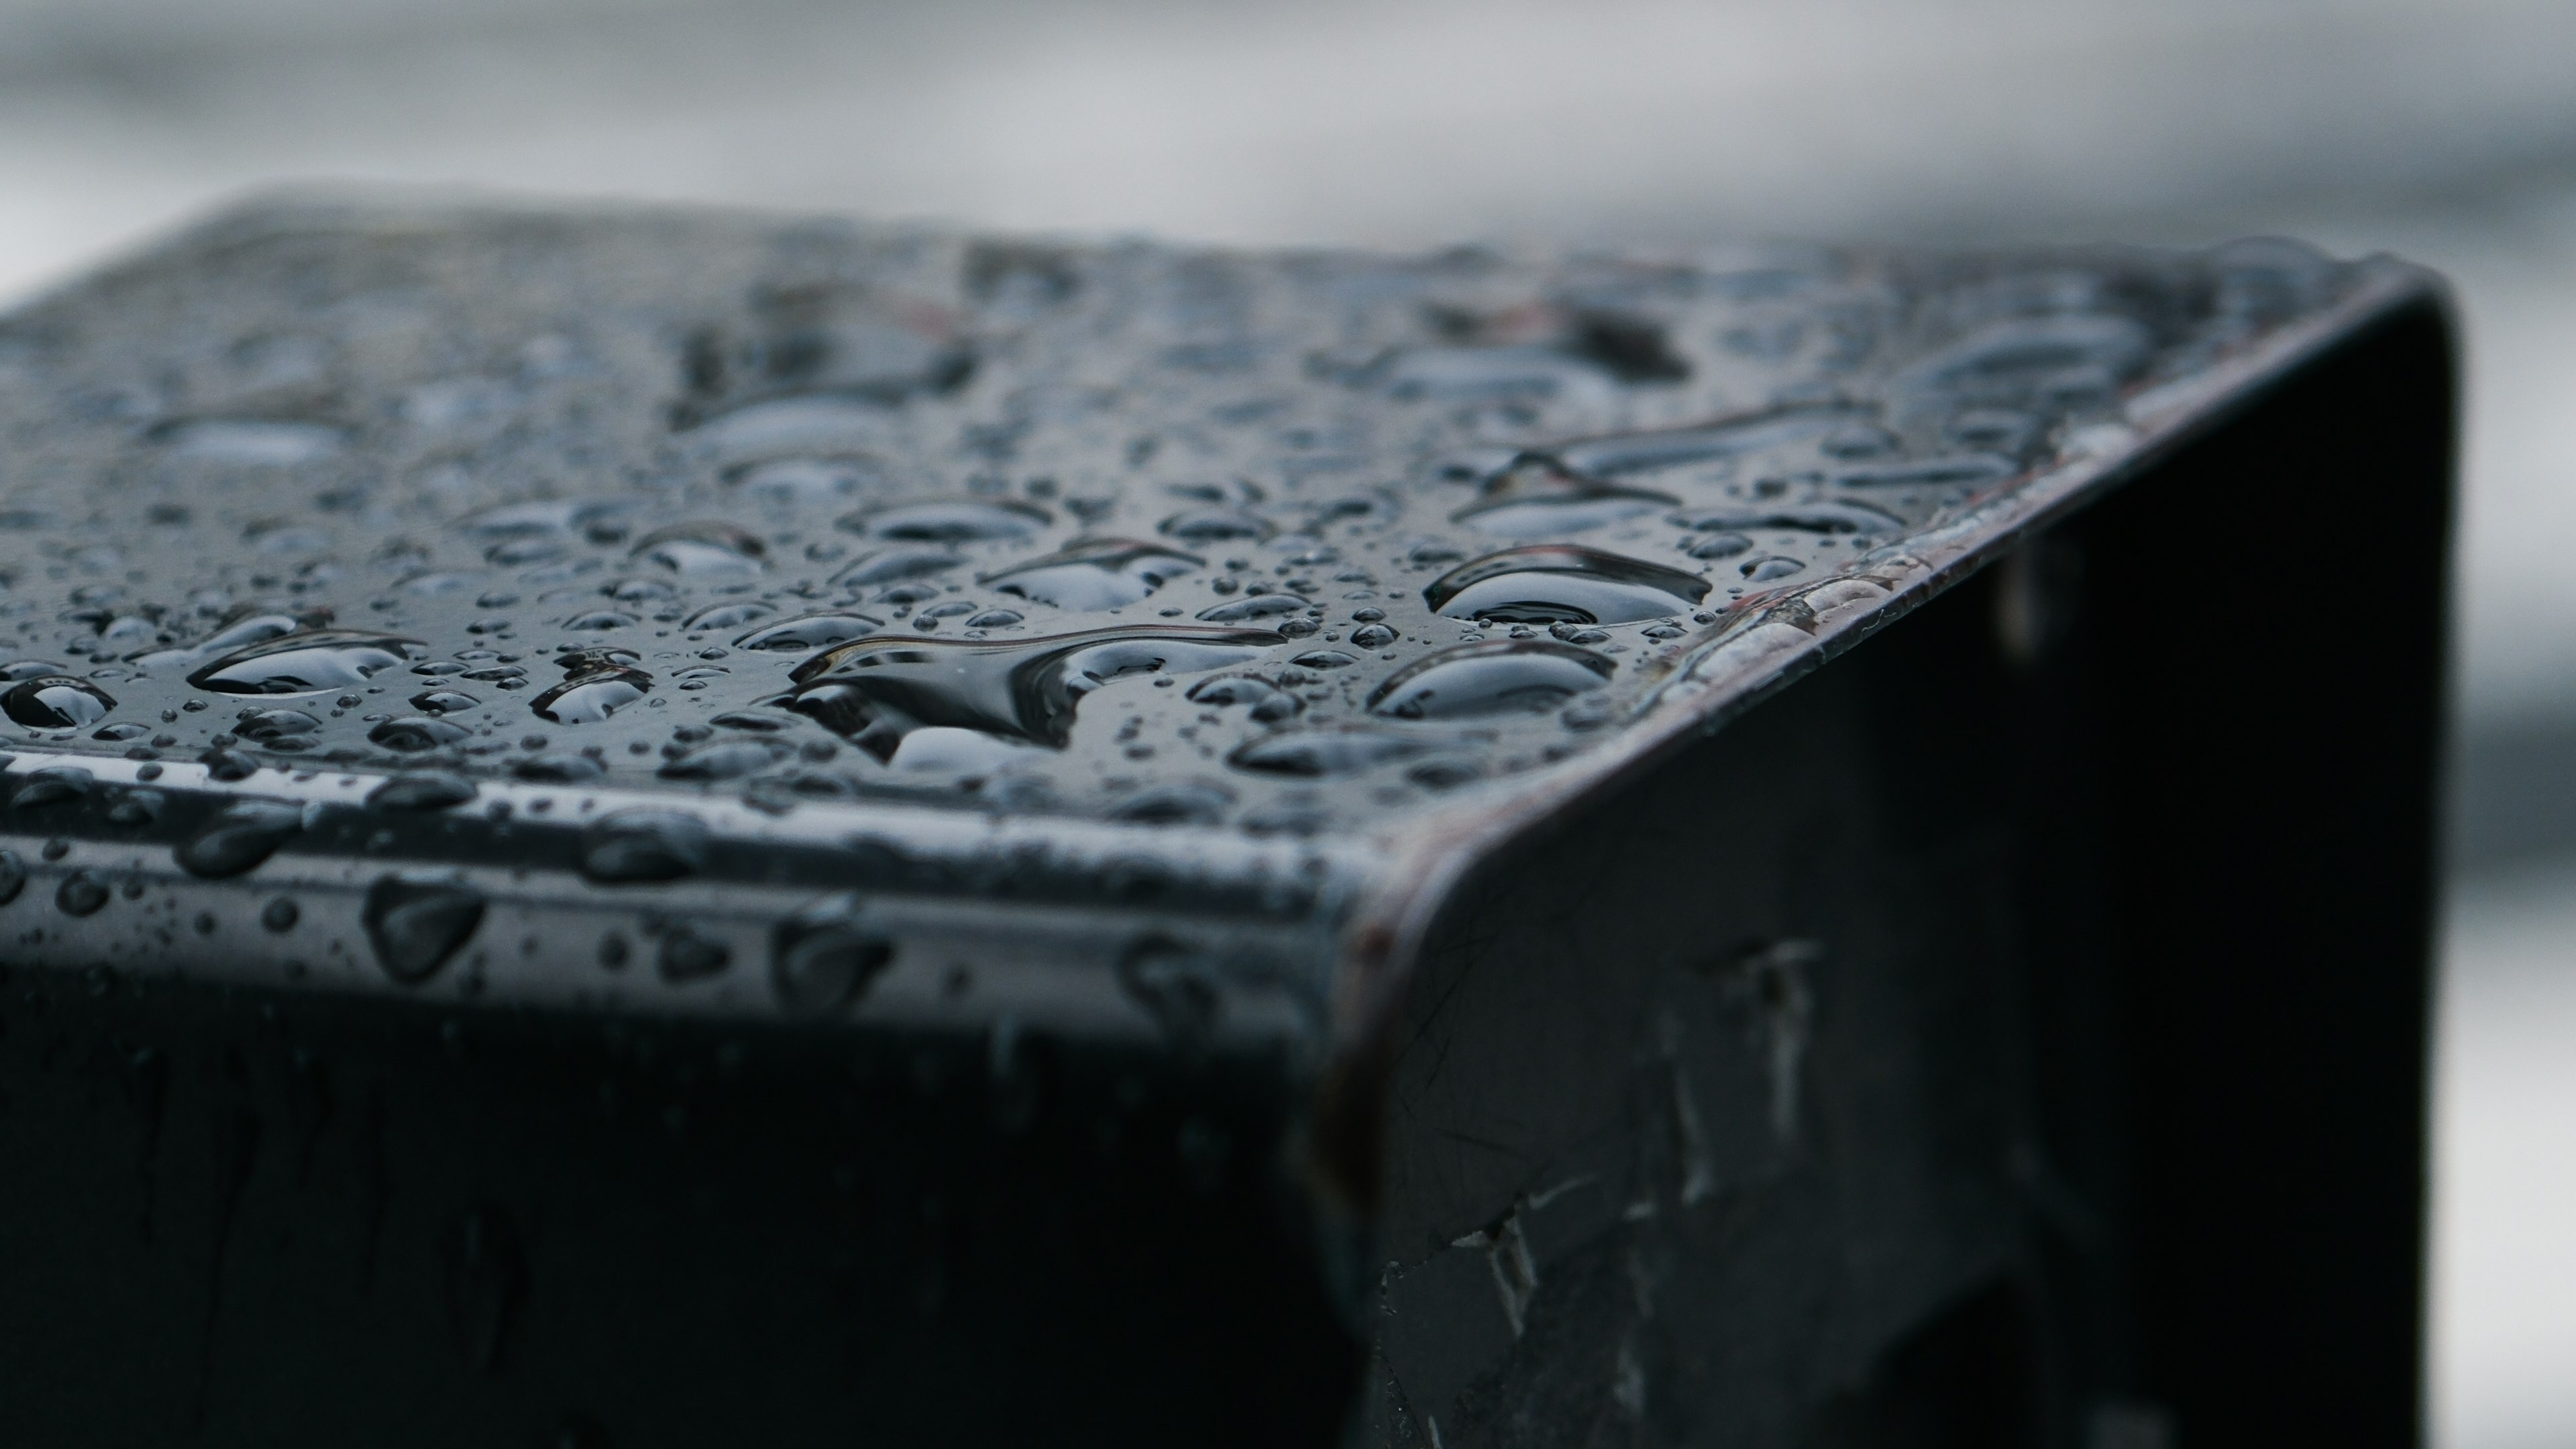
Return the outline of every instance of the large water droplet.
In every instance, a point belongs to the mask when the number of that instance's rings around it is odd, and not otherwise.
[[[103,719],[117,704],[104,690],[84,680],[65,676],[42,676],[19,682],[0,695],[0,712],[21,726],[42,729],[67,729],[83,727]]]
[[[266,861],[283,843],[303,828],[301,807],[282,801],[244,800],[228,805],[192,837],[174,849],[174,861],[189,874],[206,879],[223,879],[244,874]]]
[[[587,879],[604,884],[669,881],[694,873],[704,865],[707,831],[703,821],[685,812],[644,809],[615,811],[592,822],[582,833],[581,868]]]
[[[1081,540],[1059,551],[984,577],[981,582],[1001,592],[1072,610],[1102,610],[1122,607],[1142,600],[1167,581],[1204,565],[1202,558],[1160,545],[1115,538]]]
[[[381,722],[369,729],[368,739],[379,747],[399,752],[414,753],[430,751],[461,743],[472,737],[472,732],[464,727],[434,716],[397,717]]]
[[[855,613],[833,612],[806,615],[774,623],[739,637],[734,641],[735,647],[752,650],[804,652],[833,646],[870,635],[882,626],[882,621]]]
[[[408,650],[422,648],[419,640],[355,630],[315,629],[281,635],[219,657],[187,678],[193,687],[238,695],[272,695],[310,693],[361,685],[380,672],[406,664]]]
[[[765,567],[766,544],[762,539],[732,524],[719,521],[698,521],[667,526],[650,532],[633,547],[634,556],[685,576],[708,579],[745,577],[760,573]]]
[[[932,499],[890,504],[857,512],[840,520],[840,526],[874,538],[907,542],[947,544],[1026,537],[1052,522],[1046,511],[1024,503],[942,499]]]
[[[771,982],[779,1003],[790,1013],[807,1016],[831,1015],[844,1009],[893,962],[894,943],[864,925],[862,905],[856,894],[844,891],[806,906],[775,929],[772,940]]]
[[[86,797],[94,787],[94,778],[89,770],[70,766],[53,766],[30,772],[11,794],[11,809],[37,808],[79,800]]]
[[[635,499],[613,498],[541,499],[493,507],[459,519],[454,526],[469,537],[488,542],[517,538],[545,537],[597,530],[622,518],[640,506]]]
[[[246,711],[237,720],[231,732],[242,738],[265,744],[311,734],[319,730],[322,722],[316,716],[300,710],[282,707]]]
[[[1212,508],[1186,511],[1167,518],[1158,526],[1161,532],[1189,543],[1200,545],[1268,538],[1276,529],[1267,519],[1243,509]]]
[[[111,897],[111,888],[108,882],[95,872],[83,869],[68,875],[59,885],[55,899],[57,908],[66,915],[84,917],[94,914],[105,906]]]
[[[627,668],[607,668],[580,673],[532,698],[530,709],[542,719],[568,725],[602,723],[619,710],[645,697],[654,684],[651,676],[643,671]]]
[[[477,931],[488,906],[484,895],[464,885],[407,880],[393,875],[379,878],[369,889],[361,911],[361,922],[379,966],[398,983],[415,986],[429,980]]]
[[[1365,728],[1315,728],[1287,731],[1245,743],[1226,757],[1231,766],[1260,773],[1316,778],[1350,774],[1421,755],[1443,747],[1442,741]]]
[[[904,733],[925,725],[964,727],[1061,748],[1067,742],[1080,698],[1113,679],[1137,673],[1190,673],[1245,663],[1285,640],[1267,632],[1164,626],[1099,630],[1020,641],[950,641],[919,638],[871,639],[840,647],[800,664],[792,676],[799,687],[787,703],[886,760]]]
[[[1726,417],[1688,427],[1627,433],[1586,439],[1556,447],[1550,453],[1574,472],[1595,476],[1613,476],[1703,465],[1822,436],[1874,411],[1864,406],[1840,402],[1784,405]]]
[[[1412,720],[1443,720],[1542,710],[1604,685],[1615,667],[1611,660],[1586,650],[1545,640],[1501,640],[1457,646],[1419,660],[1383,682],[1368,697],[1367,708],[1379,716]]]
[[[366,798],[368,806],[390,811],[423,812],[447,809],[476,799],[478,791],[474,781],[447,771],[409,771],[390,777],[370,791]]]
[[[1904,531],[1904,522],[1893,514],[1864,504],[1836,500],[1786,505],[1728,505],[1677,512],[1670,520],[1679,527],[1708,532],[1777,529],[1836,534],[1895,534]]]
[[[863,555],[834,576],[831,582],[837,587],[857,589],[934,575],[963,565],[967,559],[942,545],[909,544],[880,549]]]
[[[1672,506],[1677,500],[1663,493],[1617,485],[1575,473],[1553,459],[1529,453],[1504,472],[1486,481],[1478,501],[1451,514],[1453,521],[1467,523],[1488,534],[1508,539],[1538,539],[1588,530]]]
[[[1425,599],[1443,616],[1511,623],[1622,623],[1685,612],[1708,593],[1709,583],[1695,575],[1595,549],[1572,545],[1530,545],[1491,554],[1454,569],[1424,589]]]
[[[1309,607],[1309,601],[1302,596],[1283,592],[1256,594],[1202,610],[1196,617],[1201,621],[1213,623],[1245,623],[1302,611]]]
[[[293,466],[332,457],[348,445],[347,430],[321,422],[249,418],[202,418],[172,421],[154,426],[149,436],[176,457],[241,466]]]

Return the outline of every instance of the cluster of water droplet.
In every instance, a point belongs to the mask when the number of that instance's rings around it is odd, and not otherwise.
[[[260,766],[736,792],[762,808],[876,797],[1293,832],[1324,829],[1577,752],[1735,614],[1778,591],[1809,586],[2052,463],[2072,433],[2331,297],[2346,273],[2297,250],[1899,265],[1825,251],[1519,264],[1474,251],[1417,259],[995,245],[845,226],[655,218],[298,229],[227,238],[63,294],[0,325],[0,710],[23,745]]]

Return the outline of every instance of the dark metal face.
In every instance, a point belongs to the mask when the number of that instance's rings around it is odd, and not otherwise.
[[[362,858],[455,871],[479,848],[573,878],[583,821],[664,801],[733,834],[785,831],[816,852],[921,809],[1045,834],[1051,821],[1269,880],[1582,761],[1710,689],[1739,690],[1792,652],[1991,543],[2061,476],[2137,446],[2154,399],[2248,358],[2350,294],[2367,274],[2273,243],[2189,258],[2128,252],[1913,260],[1812,250],[1521,263],[1470,250],[1417,258],[995,244],[911,231],[689,215],[530,216],[316,210],[256,213],[213,227],[0,323],[0,622],[15,798],[33,769],[96,759],[93,805],[183,787],[289,801],[310,816],[290,850],[335,854],[361,930],[334,940],[402,982],[427,979],[500,920]],[[828,905],[829,863],[770,872],[716,849],[660,880],[762,879],[783,893],[745,919],[738,957]],[[424,820],[508,821],[520,836],[410,854]],[[667,977],[684,984],[726,969],[684,942]],[[1183,848],[1176,827],[1231,842]]]

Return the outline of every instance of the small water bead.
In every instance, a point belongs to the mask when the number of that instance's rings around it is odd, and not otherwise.
[[[97,723],[116,707],[116,700],[99,687],[83,679],[59,675],[44,675],[22,680],[0,695],[0,712],[22,727],[45,729],[72,729]]]
[[[723,940],[701,933],[686,925],[674,924],[662,933],[657,954],[657,968],[663,981],[675,985],[710,979],[727,971],[731,962],[731,949]]]
[[[726,484],[774,505],[789,506],[852,496],[885,480],[885,466],[869,456],[788,456],[729,467],[721,475]]]
[[[1170,580],[1205,566],[1203,558],[1162,545],[1117,538],[1078,540],[1059,551],[983,576],[979,581],[999,592],[1070,610],[1106,610],[1140,602]]]
[[[105,725],[93,732],[92,738],[111,743],[121,743],[144,737],[151,732],[148,726],[132,722],[122,722]]]
[[[640,508],[640,500],[615,497],[531,500],[488,508],[457,520],[454,527],[468,538],[486,542],[505,539],[561,536],[575,534],[608,537],[622,530],[624,519]]]
[[[378,674],[410,662],[410,652],[424,647],[418,640],[357,630],[304,629],[270,638],[221,656],[188,676],[188,683],[196,688],[237,695],[279,695],[324,692],[363,684]]]
[[[1753,541],[1745,535],[1733,533],[1718,533],[1686,541],[1685,552],[1692,558],[1702,560],[1720,560],[1737,556],[1749,551],[1754,547]]]
[[[931,576],[963,566],[968,560],[944,546],[913,544],[881,549],[864,554],[833,576],[830,582],[839,588],[860,589]]]
[[[950,544],[1024,538],[1051,524],[1051,515],[1032,505],[1012,501],[990,502],[970,500],[932,499],[887,504],[848,515],[838,521],[841,527],[871,538],[913,543]]]
[[[808,652],[868,636],[883,626],[881,620],[845,611],[804,615],[775,623],[735,638],[734,647],[752,650],[780,652]]]
[[[489,908],[484,895],[462,884],[407,879],[389,875],[377,879],[368,890],[361,911],[361,923],[379,967],[397,983],[412,987],[428,982],[475,933]]]
[[[1246,675],[1225,675],[1199,682],[1188,690],[1186,697],[1193,702],[1217,708],[1239,705],[1249,706],[1250,718],[1265,723],[1276,723],[1292,718],[1305,709],[1304,700],[1273,681]]]
[[[1424,598],[1443,617],[1509,623],[1619,623],[1664,616],[1704,598],[1710,585],[1697,575],[1595,549],[1559,544],[1525,546],[1490,554],[1448,572],[1424,589]]]
[[[305,827],[302,807],[284,801],[242,800],[226,806],[188,840],[173,850],[174,863],[189,874],[204,879],[227,879],[255,869]]]
[[[995,609],[982,612],[965,622],[968,629],[987,629],[1013,627],[1024,622],[1024,616],[1015,611],[1004,609]]]
[[[1790,505],[1728,505],[1678,511],[1668,520],[1677,526],[1698,531],[1790,530],[1832,534],[1903,532],[1904,521],[1888,511],[1862,503],[1828,500]]]
[[[1582,649],[1535,638],[1527,641],[1496,641],[1456,646],[1418,660],[1384,681],[1368,696],[1367,707],[1373,714],[1407,720],[1447,720],[1543,710],[1606,684],[1616,667],[1611,660]]]
[[[772,933],[770,979],[781,1008],[798,1016],[829,1016],[845,1010],[895,961],[895,943],[868,924],[863,906],[855,893],[841,892],[810,904],[779,924]]]
[[[419,753],[459,744],[473,737],[470,730],[443,719],[429,716],[412,716],[387,720],[373,726],[368,733],[368,739],[379,747],[404,753]]]
[[[430,690],[413,695],[409,700],[410,706],[425,713],[436,714],[455,713],[479,708],[481,701],[474,696],[453,690]]]
[[[1395,630],[1382,624],[1369,624],[1353,631],[1349,637],[1351,643],[1360,648],[1374,650],[1386,648],[1396,643],[1399,637]]]
[[[598,781],[606,772],[606,765],[589,755],[574,753],[541,753],[513,760],[508,767],[513,776],[526,782],[555,785],[580,785]]]
[[[608,632],[636,626],[640,621],[635,615],[615,610],[594,610],[575,615],[565,620],[563,627],[571,630],[585,632]]]
[[[1738,568],[1741,575],[1754,583],[1768,582],[1802,572],[1807,566],[1804,561],[1782,556],[1763,556],[1747,560]]]
[[[1323,649],[1294,655],[1291,662],[1303,668],[1321,671],[1330,671],[1349,667],[1359,662],[1354,656],[1339,650]]]
[[[63,665],[55,662],[38,660],[16,660],[0,666],[0,682],[18,682],[40,678],[65,675],[66,671]]]
[[[963,727],[1061,748],[1067,743],[1078,703],[1086,694],[1118,678],[1145,672],[1192,673],[1244,663],[1283,641],[1267,632],[1153,625],[1011,641],[950,641],[879,638],[842,646],[799,665],[792,677],[799,687],[788,703],[885,760],[906,732],[929,725]]]
[[[293,899],[281,896],[272,899],[263,907],[260,917],[261,925],[271,933],[283,934],[294,929],[300,919],[300,909]]]
[[[24,889],[29,873],[23,858],[13,850],[0,847],[0,907],[14,903]]]
[[[630,668],[610,667],[590,669],[546,690],[530,701],[530,708],[538,717],[557,724],[576,725],[602,723],[620,710],[645,697],[653,687],[652,675]]]

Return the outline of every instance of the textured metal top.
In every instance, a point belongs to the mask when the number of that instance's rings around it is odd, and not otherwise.
[[[798,920],[885,906],[814,895],[838,883],[1097,904],[1141,851],[1198,882],[1147,898],[1334,933],[1387,872],[1677,739],[1982,552],[2412,275],[2259,242],[2208,254],[1896,255],[1800,248],[1516,260],[1473,249],[1416,258],[987,241],[918,230],[695,213],[524,213],[322,205],[239,213],[0,322],[0,708],[12,745],[10,830],[77,801],[81,856],[0,863],[70,895],[18,953],[166,960],[199,914],[206,960],[425,984],[472,943],[463,989],[622,954],[621,919],[658,944],[664,983],[795,1005],[794,981],[727,966],[784,951]],[[234,884],[138,924],[86,899],[138,870],[186,888],[302,859],[349,897],[350,927],[327,942],[251,926]],[[482,917],[513,885],[467,878],[508,856],[526,893],[601,913],[573,928],[533,904],[523,950]],[[838,1010],[881,972],[885,925],[827,981],[808,996]],[[915,858],[944,851],[988,865],[925,874]],[[738,908],[733,930],[669,922]]]

